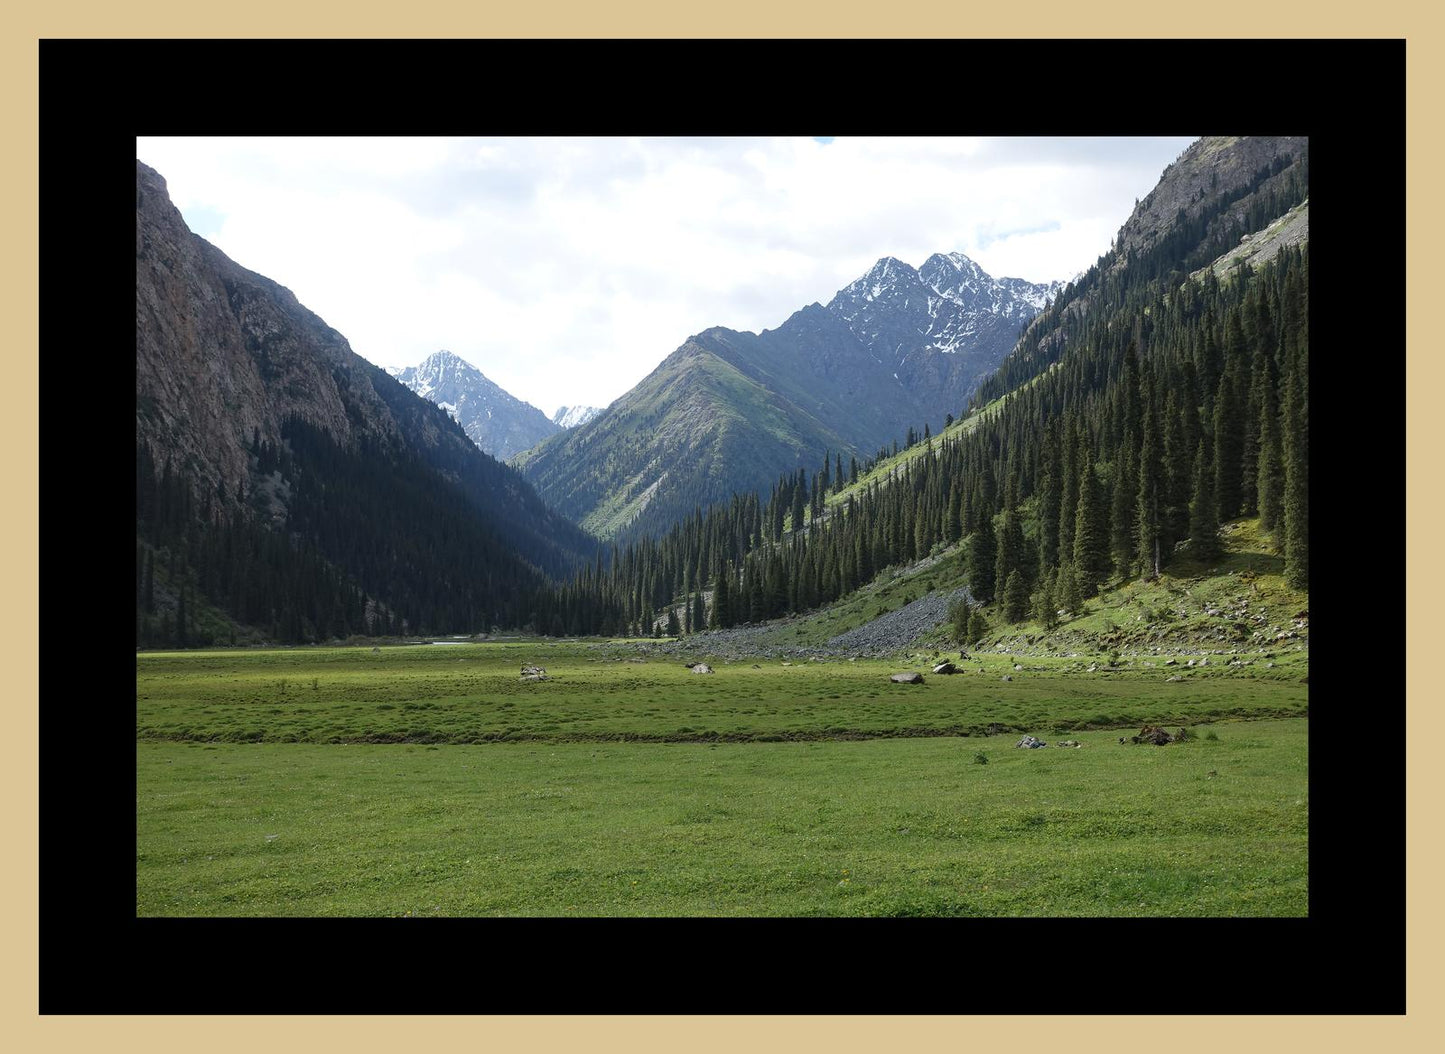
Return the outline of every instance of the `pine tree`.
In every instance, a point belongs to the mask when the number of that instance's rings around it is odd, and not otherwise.
[[[1240,513],[1244,516],[1252,516],[1258,512],[1258,496],[1261,408],[1266,399],[1265,391],[1276,386],[1269,366],[1270,356],[1261,345],[1255,352],[1251,372],[1249,389],[1244,411],[1241,463],[1241,488]]]
[[[1019,569],[1022,561],[1024,544],[1022,530],[1016,511],[1010,507],[1004,514],[1002,527],[997,536],[994,583],[994,596],[1003,600],[1009,577]]]
[[[1188,537],[1189,527],[1189,508],[1193,487],[1193,454],[1198,442],[1197,434],[1191,445],[1187,423],[1191,417],[1197,422],[1197,411],[1188,400],[1181,401],[1175,391],[1170,391],[1167,398],[1164,419],[1164,491],[1166,496],[1161,521],[1161,546],[1166,553],[1172,552],[1175,543]]]
[[[1046,572],[1041,578],[1040,586],[1035,592],[1032,599],[1032,605],[1035,620],[1041,624],[1045,630],[1052,630],[1058,625],[1057,606],[1054,594],[1054,586],[1050,579],[1054,576]]]
[[[1059,608],[1071,615],[1076,615],[1082,611],[1082,600],[1078,588],[1077,579],[1072,562],[1065,560],[1057,568],[1054,596]]]
[[[1024,620],[1028,616],[1029,600],[1027,585],[1020,571],[1016,569],[1009,575],[1003,594],[1003,614],[1006,621],[1014,623]]]
[[[1144,435],[1140,458],[1135,515],[1137,570],[1142,576],[1154,578],[1160,573],[1162,540],[1163,479],[1163,464],[1154,410],[1150,405],[1144,416]]]
[[[970,616],[968,637],[970,641],[975,643],[983,641],[988,635],[990,630],[990,624],[981,607],[976,606],[972,610]]]
[[[1308,346],[1301,344],[1287,375],[1282,408],[1283,426],[1282,447],[1285,481],[1283,501],[1285,580],[1292,588],[1307,589],[1309,577],[1308,413],[1307,390]]]
[[[959,489],[956,484],[950,484],[943,527],[943,539],[946,545],[952,545],[958,542],[962,534],[961,495]]]
[[[1075,519],[1073,563],[1081,597],[1085,599],[1096,595],[1109,570],[1110,562],[1104,506],[1099,483],[1091,460],[1081,452],[1080,463],[1079,502]]]
[[[1059,544],[1059,560],[1072,559],[1074,531],[1079,495],[1079,483],[1080,469],[1078,452],[1079,438],[1075,419],[1070,412],[1065,418],[1061,464],[1061,483],[1058,522]]]
[[[982,519],[970,540],[968,559],[968,574],[971,591],[977,601],[984,604],[990,603],[995,599],[997,553],[998,549],[994,526],[991,517]]]
[[[710,629],[728,628],[733,624],[730,595],[730,573],[725,565],[720,567],[715,578],[712,609],[708,623]]]
[[[1219,383],[1214,404],[1213,429],[1213,450],[1215,473],[1213,485],[1217,507],[1217,521],[1222,522],[1236,518],[1240,512],[1242,496],[1244,397],[1240,390],[1239,373],[1230,360]]]
[[[1219,553],[1217,506],[1213,486],[1216,473],[1206,454],[1205,444],[1201,442],[1195,457],[1194,476],[1194,493],[1191,505],[1190,538],[1190,549],[1193,556],[1200,561],[1212,561]]]
[[[1257,495],[1261,529],[1274,533],[1281,522],[1285,477],[1279,418],[1279,403],[1277,391],[1271,387],[1264,392],[1260,407],[1259,443]]]
[[[1136,496],[1138,488],[1138,475],[1133,448],[1135,437],[1131,431],[1126,430],[1121,448],[1117,455],[1110,508],[1110,544],[1114,573],[1123,579],[1133,571],[1136,542],[1134,537]]]

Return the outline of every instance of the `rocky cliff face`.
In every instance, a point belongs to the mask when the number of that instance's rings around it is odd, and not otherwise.
[[[481,529],[493,531],[529,562],[547,570],[565,569],[592,552],[592,541],[546,506],[516,472],[481,452],[449,415],[352,351],[346,339],[274,281],[241,267],[187,228],[158,173],[138,160],[136,196],[136,441],[147,448],[158,473],[167,465],[214,514],[240,509],[280,526],[286,522],[290,482],[260,471],[255,445],[283,448],[283,426],[296,421],[319,431],[344,451],[415,466],[415,471],[433,473],[476,513]]]
[[[250,447],[256,439],[279,445],[282,422],[294,417],[322,429],[344,444],[351,444],[361,432],[395,440],[399,425],[373,387],[376,370],[352,352],[345,339],[277,283],[237,265],[209,243],[191,233],[169,198],[163,177],[137,161],[136,296],[136,375],[137,441],[148,445],[158,466],[169,460],[203,492],[213,493],[222,504],[233,503],[250,484]],[[419,421],[433,443],[441,437]]]
[[[1280,171],[1251,192],[1266,194],[1286,177],[1284,169],[1308,154],[1307,137],[1236,136],[1210,136],[1197,140],[1166,168],[1154,190],[1141,201],[1121,229],[1116,244],[1123,259],[1129,252],[1142,253],[1155,245],[1173,229],[1182,210],[1186,218],[1198,217],[1218,196],[1245,188],[1258,173],[1275,165]],[[1233,211],[1241,216],[1248,208],[1249,200],[1243,198],[1234,204]]]

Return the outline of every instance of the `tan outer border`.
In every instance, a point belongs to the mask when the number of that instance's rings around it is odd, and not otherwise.
[[[9,411],[0,425],[4,489],[11,501],[4,534],[13,555],[38,552],[38,345],[37,216],[38,70],[37,39],[55,37],[923,37],[1405,37],[1407,49],[1407,444],[1407,692],[1411,730],[1407,760],[1410,829],[1417,835],[1408,846],[1408,1016],[1401,1018],[1175,1018],[1166,1036],[1128,1017],[1047,1018],[920,1017],[290,1018],[39,1018],[37,1010],[38,664],[33,615],[39,595],[38,564],[21,556],[12,568],[4,614],[13,700],[0,785],[8,843],[0,984],[0,1029],[15,1050],[235,1051],[460,1049],[660,1052],[733,1050],[922,1051],[974,1048],[1157,1051],[1162,1041],[1174,1053],[1297,1049],[1411,1051],[1433,1049],[1442,1041],[1439,811],[1442,767],[1428,754],[1442,740],[1437,671],[1421,668],[1442,628],[1439,547],[1424,528],[1440,521],[1438,409],[1445,368],[1425,316],[1439,289],[1441,44],[1436,16],[1414,1],[1383,0],[1369,5],[1221,0],[1202,6],[1131,2],[1100,5],[1034,0],[1021,15],[1016,5],[968,6],[934,0],[904,7],[852,0],[787,4],[741,0],[703,10],[661,0],[620,5],[561,0],[499,11],[427,0],[398,5],[255,1],[233,9],[167,1],[134,6],[79,1],[6,14],[0,72],[12,156],[3,177],[12,207],[0,310],[7,321]],[[1341,948],[1338,969],[1369,969]]]

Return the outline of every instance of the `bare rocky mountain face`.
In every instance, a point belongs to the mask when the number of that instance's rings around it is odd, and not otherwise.
[[[1247,215],[1253,197],[1268,194],[1288,178],[1287,168],[1303,157],[1307,162],[1308,142],[1306,137],[1249,136],[1211,136],[1197,140],[1166,168],[1155,188],[1140,202],[1121,229],[1116,244],[1120,252],[1119,267],[1130,253],[1141,254],[1154,246],[1178,226],[1181,212],[1186,220],[1198,217],[1219,195],[1245,188],[1262,172],[1276,166],[1277,171],[1231,205],[1231,215],[1237,219]]]
[[[542,411],[505,391],[470,363],[449,351],[441,350],[431,355],[419,365],[389,372],[412,391],[438,405],[455,419],[478,448],[499,460],[505,460],[533,446],[542,439],[559,431],[562,426],[548,419]]]
[[[891,257],[881,259],[868,273],[839,292],[827,306],[879,362],[889,367],[914,403],[913,418],[895,424],[895,431],[928,423],[938,427],[946,413],[958,415],[982,380],[991,374],[1013,348],[1023,328],[1059,290],[1063,283],[1036,284],[1013,278],[994,279],[962,253],[934,254],[917,270]]]
[[[279,446],[283,421],[299,418],[348,445],[364,434],[399,443],[402,423],[373,385],[390,379],[353,353],[346,340],[279,284],[241,267],[188,229],[168,195],[164,178],[137,161],[136,350],[137,442],[147,443],[158,466],[168,460],[202,487],[233,503],[250,484],[250,448],[257,439]],[[449,441],[436,421],[415,413],[407,420],[413,440],[434,445]]]

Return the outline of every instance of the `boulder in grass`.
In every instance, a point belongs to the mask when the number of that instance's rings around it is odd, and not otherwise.
[[[1047,743],[1030,735],[1024,735],[1016,745],[1016,748],[1021,748],[1034,749],[1047,747]]]
[[[910,671],[906,672],[895,673],[890,676],[890,681],[894,683],[909,684],[924,684],[924,679],[921,673]]]
[[[1190,737],[1188,732],[1181,727],[1176,734],[1171,734],[1163,728],[1146,724],[1136,736],[1131,737],[1131,741],[1136,744],[1165,745],[1176,742],[1182,742]]]
[[[949,675],[957,673],[957,668],[953,662],[943,662],[934,666],[932,672],[937,675]]]
[[[713,667],[705,663],[698,663],[690,667],[690,672],[697,674],[710,674],[714,673]]]

